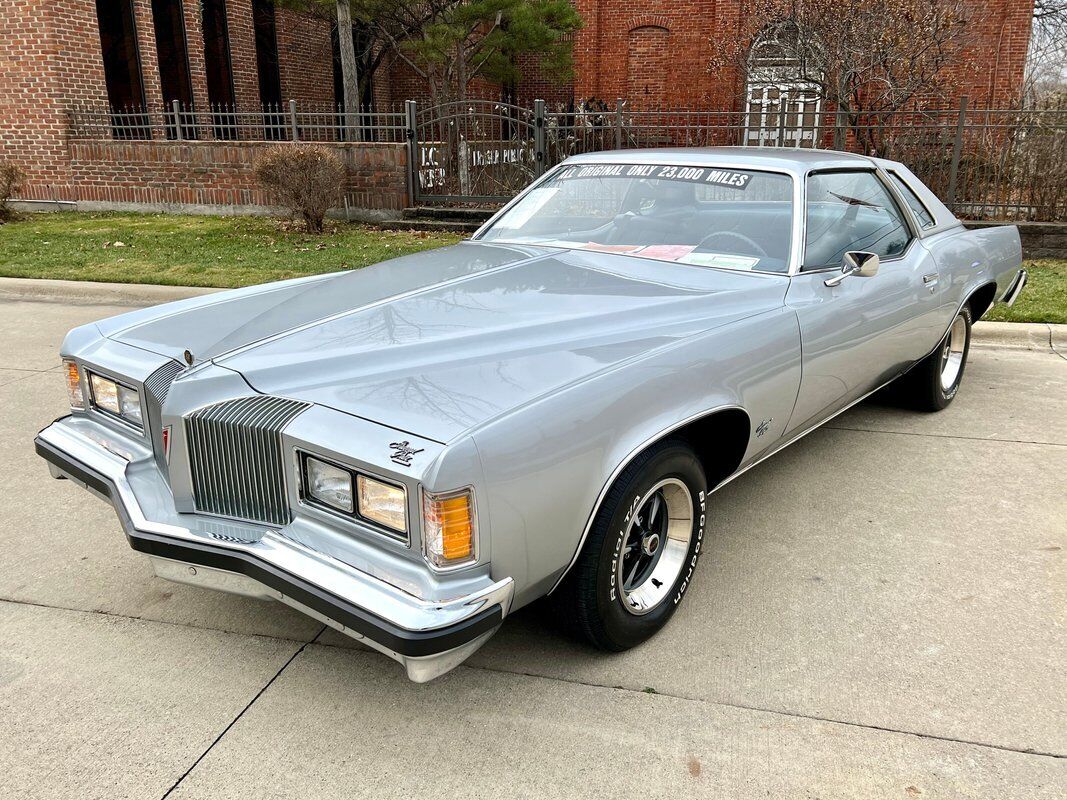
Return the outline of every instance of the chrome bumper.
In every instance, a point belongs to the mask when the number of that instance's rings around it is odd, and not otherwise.
[[[366,644],[403,664],[411,681],[429,681],[461,663],[495,632],[510,609],[514,586],[510,578],[488,583],[482,588],[464,596],[436,602],[415,597],[382,580],[308,548],[262,526],[247,525],[247,536],[221,536],[211,521],[169,510],[153,515],[164,519],[149,519],[128,475],[131,465],[152,463],[151,454],[113,445],[105,436],[93,437],[91,427],[62,418],[40,432],[34,443],[37,451],[48,463],[53,477],[71,479],[114,505],[131,547],[149,556],[158,575],[168,579],[245,595],[281,601]],[[170,501],[169,491],[152,462],[159,486],[147,485],[152,502]],[[137,490],[146,493],[141,481]]]
[[[1010,307],[1014,304],[1020,294],[1028,281],[1028,272],[1024,269],[1020,269],[1013,284],[1009,288],[1004,297],[1003,302]]]

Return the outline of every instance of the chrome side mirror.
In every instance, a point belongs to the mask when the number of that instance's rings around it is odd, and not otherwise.
[[[844,254],[841,272],[837,275],[824,281],[824,285],[831,287],[837,286],[847,277],[853,275],[860,277],[872,277],[877,274],[880,264],[879,256],[874,253],[862,251],[849,251]]]

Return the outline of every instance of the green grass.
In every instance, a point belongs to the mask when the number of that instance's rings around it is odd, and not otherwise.
[[[460,241],[454,234],[382,231],[360,225],[339,223],[335,231],[318,237],[284,230],[278,220],[256,217],[222,217],[105,213],[45,213],[23,215],[20,220],[0,226],[0,276],[213,287],[239,287],[288,278],[362,267],[383,260]]]
[[[216,287],[236,287],[301,276],[361,267],[400,255],[454,243],[461,238],[451,234],[381,231],[361,225],[339,224],[333,232],[319,237],[285,230],[278,220],[255,217],[221,217],[103,213],[49,213],[24,215],[20,221],[0,226],[0,276]],[[985,318],[1000,321],[1067,323],[1067,261],[1047,259],[1026,262],[1031,281],[1013,307],[997,306]]]
[[[1023,322],[1037,322],[1067,324],[1067,260],[1044,259],[1027,261],[1023,266],[1028,270],[1029,281],[1014,305],[1010,307],[1003,305],[994,306],[984,318],[996,321]]]

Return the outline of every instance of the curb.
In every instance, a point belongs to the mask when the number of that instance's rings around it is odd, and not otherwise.
[[[126,306],[139,306],[152,305],[224,291],[216,288],[167,286],[142,284],[132,284],[21,278],[0,278],[0,299]]]
[[[225,291],[217,288],[170,286],[17,278],[0,278],[0,299],[140,307],[168,302]],[[979,321],[973,328],[972,341],[975,346],[1054,352],[1067,355],[1067,325],[1059,324]]]

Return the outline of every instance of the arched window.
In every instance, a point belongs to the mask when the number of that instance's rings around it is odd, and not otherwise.
[[[818,146],[821,103],[819,60],[820,52],[818,43],[805,35],[790,18],[768,26],[750,47],[747,62],[746,113],[745,143],[751,145],[809,147]]]

